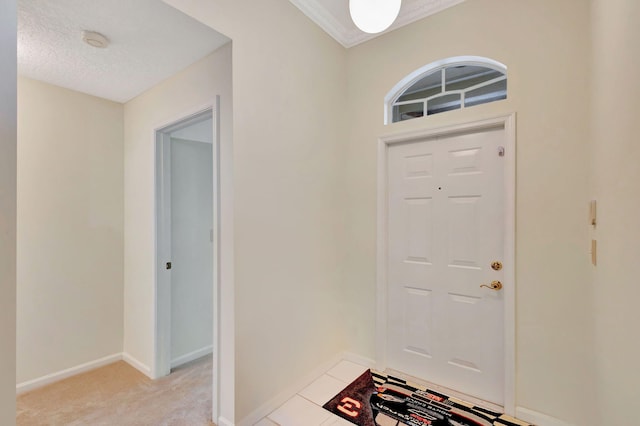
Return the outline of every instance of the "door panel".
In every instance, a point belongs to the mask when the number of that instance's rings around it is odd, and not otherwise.
[[[404,326],[406,331],[405,344],[406,349],[414,352],[420,356],[430,357],[432,351],[430,347],[432,340],[432,324],[430,315],[428,314],[432,308],[432,291],[413,288],[405,288],[404,301]]]
[[[407,245],[405,262],[411,262],[425,264],[431,263],[432,254],[433,232],[431,224],[433,223],[432,216],[433,200],[428,198],[418,198],[405,200],[406,217],[406,224],[404,236]]]
[[[388,155],[388,311],[387,350],[389,367],[498,404],[503,404],[503,347],[503,293],[479,286],[504,277],[502,271],[494,271],[490,266],[491,262],[504,259],[504,160],[498,153],[498,147],[504,144],[505,131],[501,128],[390,146]]]

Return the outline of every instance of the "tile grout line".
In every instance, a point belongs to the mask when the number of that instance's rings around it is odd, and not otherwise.
[[[342,383],[346,388],[351,382],[346,382],[341,378],[331,374],[330,373],[336,366],[345,361],[352,364],[362,367],[366,370],[368,367],[356,362],[343,359],[330,368],[325,372],[315,379],[313,382],[303,389],[295,394],[294,397],[297,396],[309,402],[314,405],[314,406],[324,410],[324,408],[300,393],[302,392],[314,383],[321,379],[325,375]],[[277,408],[263,418],[268,420],[273,423],[279,426],[283,426],[271,418],[270,416],[289,402],[293,397],[286,401]],[[327,411],[329,414],[329,419],[334,414],[329,411]]]

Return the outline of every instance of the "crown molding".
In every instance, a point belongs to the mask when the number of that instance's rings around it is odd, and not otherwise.
[[[322,0],[289,0],[294,5],[321,28],[347,49],[424,18],[461,3],[466,0],[404,0],[402,8],[398,17],[392,26],[384,32],[376,34],[370,34],[360,31],[349,19],[347,24],[337,16],[324,5]],[[344,0],[348,17],[348,0]]]
[[[345,35],[350,31],[345,26],[340,23],[336,17],[329,12],[318,0],[289,0],[293,4],[320,27],[337,41],[345,47],[351,47],[346,44],[347,41]]]

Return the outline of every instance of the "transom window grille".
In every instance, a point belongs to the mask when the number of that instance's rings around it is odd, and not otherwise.
[[[387,95],[385,125],[390,121],[397,122],[453,110],[460,109],[500,100],[507,99],[507,83],[506,66],[486,58],[474,57],[458,57],[449,59],[431,64],[416,71],[405,78]]]

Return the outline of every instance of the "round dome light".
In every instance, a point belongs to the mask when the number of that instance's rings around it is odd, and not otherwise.
[[[103,35],[97,32],[91,31],[82,31],[82,37],[83,41],[93,47],[100,48],[106,48],[109,44],[109,40]]]
[[[349,0],[349,7],[351,16],[353,21],[358,28],[364,32],[372,34],[378,33],[387,29],[395,20],[399,13],[401,5],[401,0]]]

